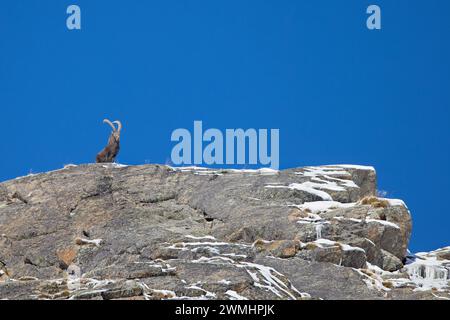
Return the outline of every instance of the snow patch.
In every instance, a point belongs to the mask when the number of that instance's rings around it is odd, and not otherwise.
[[[318,167],[308,167],[304,168],[302,172],[296,172],[296,174],[305,176],[306,177],[328,176],[333,175],[337,175],[344,176],[346,175],[351,176],[349,175],[351,174],[344,170],[337,168],[328,167],[324,166],[320,166]]]
[[[168,290],[151,289],[154,293],[161,294],[166,297],[169,298],[174,298],[176,297],[176,293],[174,291]]]
[[[335,201],[316,201],[312,202],[306,202],[301,205],[295,206],[301,210],[309,210],[311,213],[316,214],[330,211],[331,210],[339,208],[348,208],[352,207],[356,204],[354,203],[342,203]]]
[[[92,239],[92,240],[81,238],[77,238],[76,243],[80,245],[89,244],[93,244],[98,247],[103,243],[103,240],[101,239]]]
[[[202,239],[216,240],[216,238],[212,236],[197,236],[187,235],[184,237],[196,240],[204,240]]]
[[[279,171],[271,168],[249,169],[219,169],[219,170],[211,168],[201,167],[195,166],[173,167],[169,166],[167,167],[174,171],[188,172],[192,172],[199,175],[209,175],[214,174],[219,175],[223,175],[223,173],[235,173],[240,174],[247,173],[251,174],[270,175],[275,175],[279,173]]]
[[[240,173],[247,173],[265,175],[277,175],[279,172],[279,170],[277,170],[269,168],[262,168],[258,169],[232,169],[226,170],[227,172]]]
[[[357,247],[351,246],[347,244],[340,243],[340,246],[343,251],[357,251],[364,252],[365,254],[365,250],[361,248]]]
[[[397,229],[401,229],[400,228],[397,224],[384,220],[373,219],[367,218],[365,221],[368,223],[372,222],[381,224],[392,227]]]
[[[129,166],[127,165],[126,165],[118,163],[109,163],[101,166],[104,168],[108,168],[106,169],[113,168],[125,168]]]
[[[349,218],[338,216],[334,216],[336,217],[332,217],[332,219],[339,220],[345,220],[359,223],[363,222],[368,223],[376,223],[392,227],[398,229],[400,229],[400,227],[396,224],[395,223],[384,220],[374,219],[369,218],[365,219]]]
[[[374,167],[373,166],[355,165],[343,164],[339,164],[341,165],[330,165],[327,167],[336,167],[340,168],[355,169],[359,170],[374,171],[374,172],[376,171]]]
[[[316,188],[323,188],[327,186],[328,185],[315,183],[308,181],[307,182],[299,183],[293,183],[288,186],[271,185],[267,185],[264,187],[269,188],[285,188],[293,190],[298,190],[306,192],[315,195],[319,197],[323,200],[329,201],[333,201],[332,197],[327,193],[323,191],[315,189]]]
[[[355,271],[360,275],[362,276],[362,281],[366,284],[369,289],[374,290],[385,292],[390,291],[391,289],[384,286],[383,283],[383,279],[377,274],[373,274],[370,276],[367,274],[358,269],[354,268],[351,268]]]
[[[384,200],[388,202],[390,206],[401,206],[406,208],[407,210],[408,208],[404,201],[399,199],[379,198],[382,200]]]
[[[350,246],[350,245],[334,241],[326,239],[318,239],[311,243],[313,243],[319,247],[324,248],[322,247],[338,246],[344,251],[356,251],[365,252],[365,250],[361,248],[357,247]]]
[[[205,293],[204,296],[206,298],[216,298],[216,294],[212,292],[206,290],[196,285],[193,285],[185,287],[187,289],[192,289],[201,291]]]
[[[224,293],[229,296],[230,296],[230,300],[247,300],[249,299],[245,297],[240,295],[235,291],[231,290],[229,290]]]
[[[254,285],[258,287],[264,288],[272,292],[279,297],[283,298],[283,293],[293,300],[296,300],[296,297],[291,293],[290,289],[294,291],[302,297],[310,297],[310,295],[306,293],[299,292],[296,288],[291,285],[291,288],[287,287],[285,283],[276,276],[284,276],[273,268],[249,262],[242,262],[239,266],[245,267],[247,271],[254,281]],[[253,273],[252,270],[258,271]],[[262,278],[259,277],[262,276]]]
[[[313,242],[313,243],[319,246],[319,247],[323,247],[323,245],[328,246],[334,246],[338,244],[337,242],[326,239],[318,239]]]
[[[219,284],[230,285],[231,283],[232,282],[225,279],[221,279],[223,280],[218,281]]]

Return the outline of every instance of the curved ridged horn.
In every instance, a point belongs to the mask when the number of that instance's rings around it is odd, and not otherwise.
[[[117,120],[112,123],[117,124],[118,128],[117,126],[117,132],[119,132],[120,134],[122,127],[122,123],[119,121]]]
[[[115,133],[116,129],[116,128],[110,120],[106,119],[105,120],[104,118],[103,123],[105,123],[109,124],[112,128]]]

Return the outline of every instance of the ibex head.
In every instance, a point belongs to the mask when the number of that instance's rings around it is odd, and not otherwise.
[[[120,141],[120,136],[122,127],[122,123],[121,122],[117,120],[112,122],[110,120],[106,119],[104,119],[103,122],[108,124],[109,125],[110,125],[113,130],[111,134],[111,138],[112,136],[116,141]],[[117,128],[116,128],[114,124],[117,124]]]

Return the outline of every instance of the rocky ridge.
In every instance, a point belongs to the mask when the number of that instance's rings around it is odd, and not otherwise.
[[[372,167],[344,165],[299,168],[280,171],[267,169],[253,170],[222,170],[191,167],[179,168],[157,165],[130,166],[92,164],[66,167],[60,170],[11,180],[0,184],[0,298],[7,299],[419,299],[449,299],[450,247],[431,252],[412,255],[407,250],[412,227],[411,215],[403,201],[377,197],[376,174]]]

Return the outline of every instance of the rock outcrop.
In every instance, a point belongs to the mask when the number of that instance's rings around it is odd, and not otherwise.
[[[440,299],[450,298],[449,281],[450,258],[447,248],[427,254],[412,256],[407,251],[412,226],[410,213],[403,201],[376,198],[376,171],[370,167],[343,165],[299,168],[282,171],[262,170],[221,170],[198,168],[174,168],[158,165],[129,166],[96,164],[92,165],[69,166],[57,171],[20,178],[0,184],[0,298],[13,299]]]

